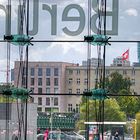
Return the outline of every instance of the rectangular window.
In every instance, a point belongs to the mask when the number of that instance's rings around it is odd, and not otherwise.
[[[54,86],[58,86],[58,78],[54,78]]]
[[[50,88],[46,88],[46,93],[49,94],[50,94]]]
[[[80,89],[76,89],[76,93],[79,94],[80,94]]]
[[[68,112],[72,112],[73,108],[72,110],[72,104],[68,104]]]
[[[32,86],[30,89],[32,92],[33,94],[34,92],[34,88]]]
[[[57,94],[58,94],[58,88],[54,88],[54,93]]]
[[[38,86],[42,86],[42,78],[38,78]]]
[[[54,98],[54,106],[58,106],[58,98]]]
[[[42,108],[40,107],[38,107],[37,110],[38,112],[42,112]]]
[[[42,105],[42,98],[40,97],[38,97],[38,105]]]
[[[47,97],[46,100],[46,105],[49,106],[50,106],[50,98]]]
[[[42,76],[42,68],[38,68],[38,76]]]
[[[34,76],[35,72],[35,70],[36,69],[32,68],[30,70],[30,75],[33,76]]]
[[[77,78],[77,84],[80,84],[80,78]]]
[[[79,113],[80,111],[80,105],[78,104],[76,104],[76,113]]]
[[[73,79],[71,78],[70,77],[68,83],[71,84],[72,84]]]
[[[78,76],[80,74],[80,70],[77,70],[76,73]]]
[[[31,86],[34,86],[34,78],[31,78],[31,84],[30,82]]]
[[[59,76],[59,69],[58,68],[54,68],[54,76]]]
[[[51,108],[47,108],[46,106],[45,111],[46,112],[51,112]]]
[[[84,80],[84,84],[87,85],[88,83],[88,79],[86,77]]]
[[[69,70],[69,74],[73,74],[73,70]]]
[[[72,94],[72,89],[68,89],[68,93],[71,94]]]
[[[50,78],[46,78],[46,85],[49,86],[50,86]]]
[[[42,88],[38,88],[38,93],[41,94],[42,94]]]
[[[50,68],[46,68],[46,76],[51,76],[51,69]]]

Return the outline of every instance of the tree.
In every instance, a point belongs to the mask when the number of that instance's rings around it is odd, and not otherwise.
[[[106,101],[105,99],[104,114],[104,121],[125,121],[126,119],[125,113],[121,111],[121,110],[116,100],[117,99],[107,99]],[[85,125],[84,124],[87,113],[86,110],[86,103],[84,102],[85,103],[81,103],[80,112],[80,119],[77,124],[77,127],[81,129],[85,129]],[[93,100],[89,100],[89,121],[96,121],[95,101]],[[99,107],[99,103],[97,100],[96,102],[96,107],[98,108]],[[97,109],[97,113],[98,112],[100,111]]]
[[[127,94],[131,94],[130,90],[131,82],[129,77],[127,77],[123,78],[123,76],[117,72],[114,72],[113,74],[112,72],[110,76],[106,78],[106,82],[104,83],[106,83],[106,87],[109,91],[112,95],[113,94],[117,95],[121,92],[120,91],[125,89],[127,92]]]
[[[115,72],[111,74],[110,77],[106,78],[106,88],[108,89],[109,93],[116,95],[117,95],[119,96],[114,96],[120,106],[121,110],[125,112],[127,117],[127,118],[132,117],[132,119],[135,115],[140,109],[140,105],[139,101],[140,99],[137,97],[133,97],[128,95],[132,95],[131,90],[130,92],[131,82],[129,77],[125,77],[125,78],[120,74],[117,72]],[[123,96],[124,95],[126,96]]]
[[[139,102],[138,97],[133,97],[135,96],[131,97],[133,96],[119,96],[116,98],[118,103],[120,106],[121,110],[125,112],[128,119],[129,118],[134,118],[136,113],[138,112],[140,108],[139,107]],[[127,95],[128,92],[125,90],[121,90],[120,93],[120,95]]]

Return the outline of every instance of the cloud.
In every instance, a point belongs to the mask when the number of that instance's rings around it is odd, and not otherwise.
[[[54,48],[59,46],[59,47],[63,48],[63,52],[61,53],[65,54],[71,49],[73,49],[81,54],[85,53],[86,52],[82,49],[80,48],[83,47],[84,44],[82,43],[74,43],[68,42],[62,43],[64,42],[60,43],[62,42],[58,42],[56,43],[52,43],[50,46],[50,48]],[[55,40],[74,40],[74,38],[67,35],[63,33],[61,36],[55,38]]]
[[[129,16],[136,16],[134,17],[138,16],[138,11],[136,9],[132,8],[128,9],[124,12]]]
[[[0,15],[1,17],[5,17],[5,12],[4,11],[0,9]]]

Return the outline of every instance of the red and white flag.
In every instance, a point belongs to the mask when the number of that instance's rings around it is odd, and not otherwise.
[[[122,60],[125,61],[123,60],[128,60],[129,58],[129,48],[127,51],[122,54]]]

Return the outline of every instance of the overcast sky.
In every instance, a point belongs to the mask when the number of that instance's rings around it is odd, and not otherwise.
[[[49,40],[47,39],[56,40],[80,40],[84,38],[84,35],[87,35],[87,0],[39,0],[39,20],[38,33],[34,37],[34,39],[42,39]],[[29,61],[61,61],[77,63],[81,64],[82,60],[87,60],[87,43],[34,43],[34,46],[30,46],[29,51]],[[119,0],[119,6],[118,27],[119,25],[118,31],[118,35],[112,36],[112,40],[140,40],[140,30],[139,26],[140,16],[140,0],[125,0]],[[62,21],[62,15],[66,7],[71,4],[76,4],[80,5],[84,12],[86,16],[85,26],[83,30],[80,35],[74,36],[69,36],[63,32],[62,28],[66,27],[72,30],[76,30],[80,24],[77,22],[71,22],[73,21],[66,22]],[[108,65],[112,64],[113,58],[120,56],[128,49],[130,50],[130,55],[129,59],[131,63],[137,61],[137,43],[111,43],[111,46],[107,46],[106,53],[106,64]],[[51,25],[50,14],[46,11],[42,9],[44,3],[51,6],[56,4],[57,10],[57,35],[51,35]],[[0,82],[5,81],[5,77],[6,73],[2,71],[6,71],[6,43],[0,43]],[[12,34],[17,34],[17,10],[18,0],[12,0]],[[19,60],[18,46],[11,45],[11,68],[13,68],[15,60]],[[4,12],[0,9],[0,39],[3,39],[3,35],[5,34],[5,16]],[[30,30],[32,27],[32,17],[33,13],[32,6],[32,1],[30,0],[31,4],[30,5]],[[77,10],[74,9],[69,12],[70,16],[80,16]],[[107,9],[111,11],[112,9],[112,0],[107,0]],[[96,47],[92,46],[92,57],[97,57]],[[0,0],[0,4],[5,6],[7,4],[7,0]],[[107,25],[110,29],[111,22],[111,18],[108,18]],[[92,16],[95,12],[92,9]]]

